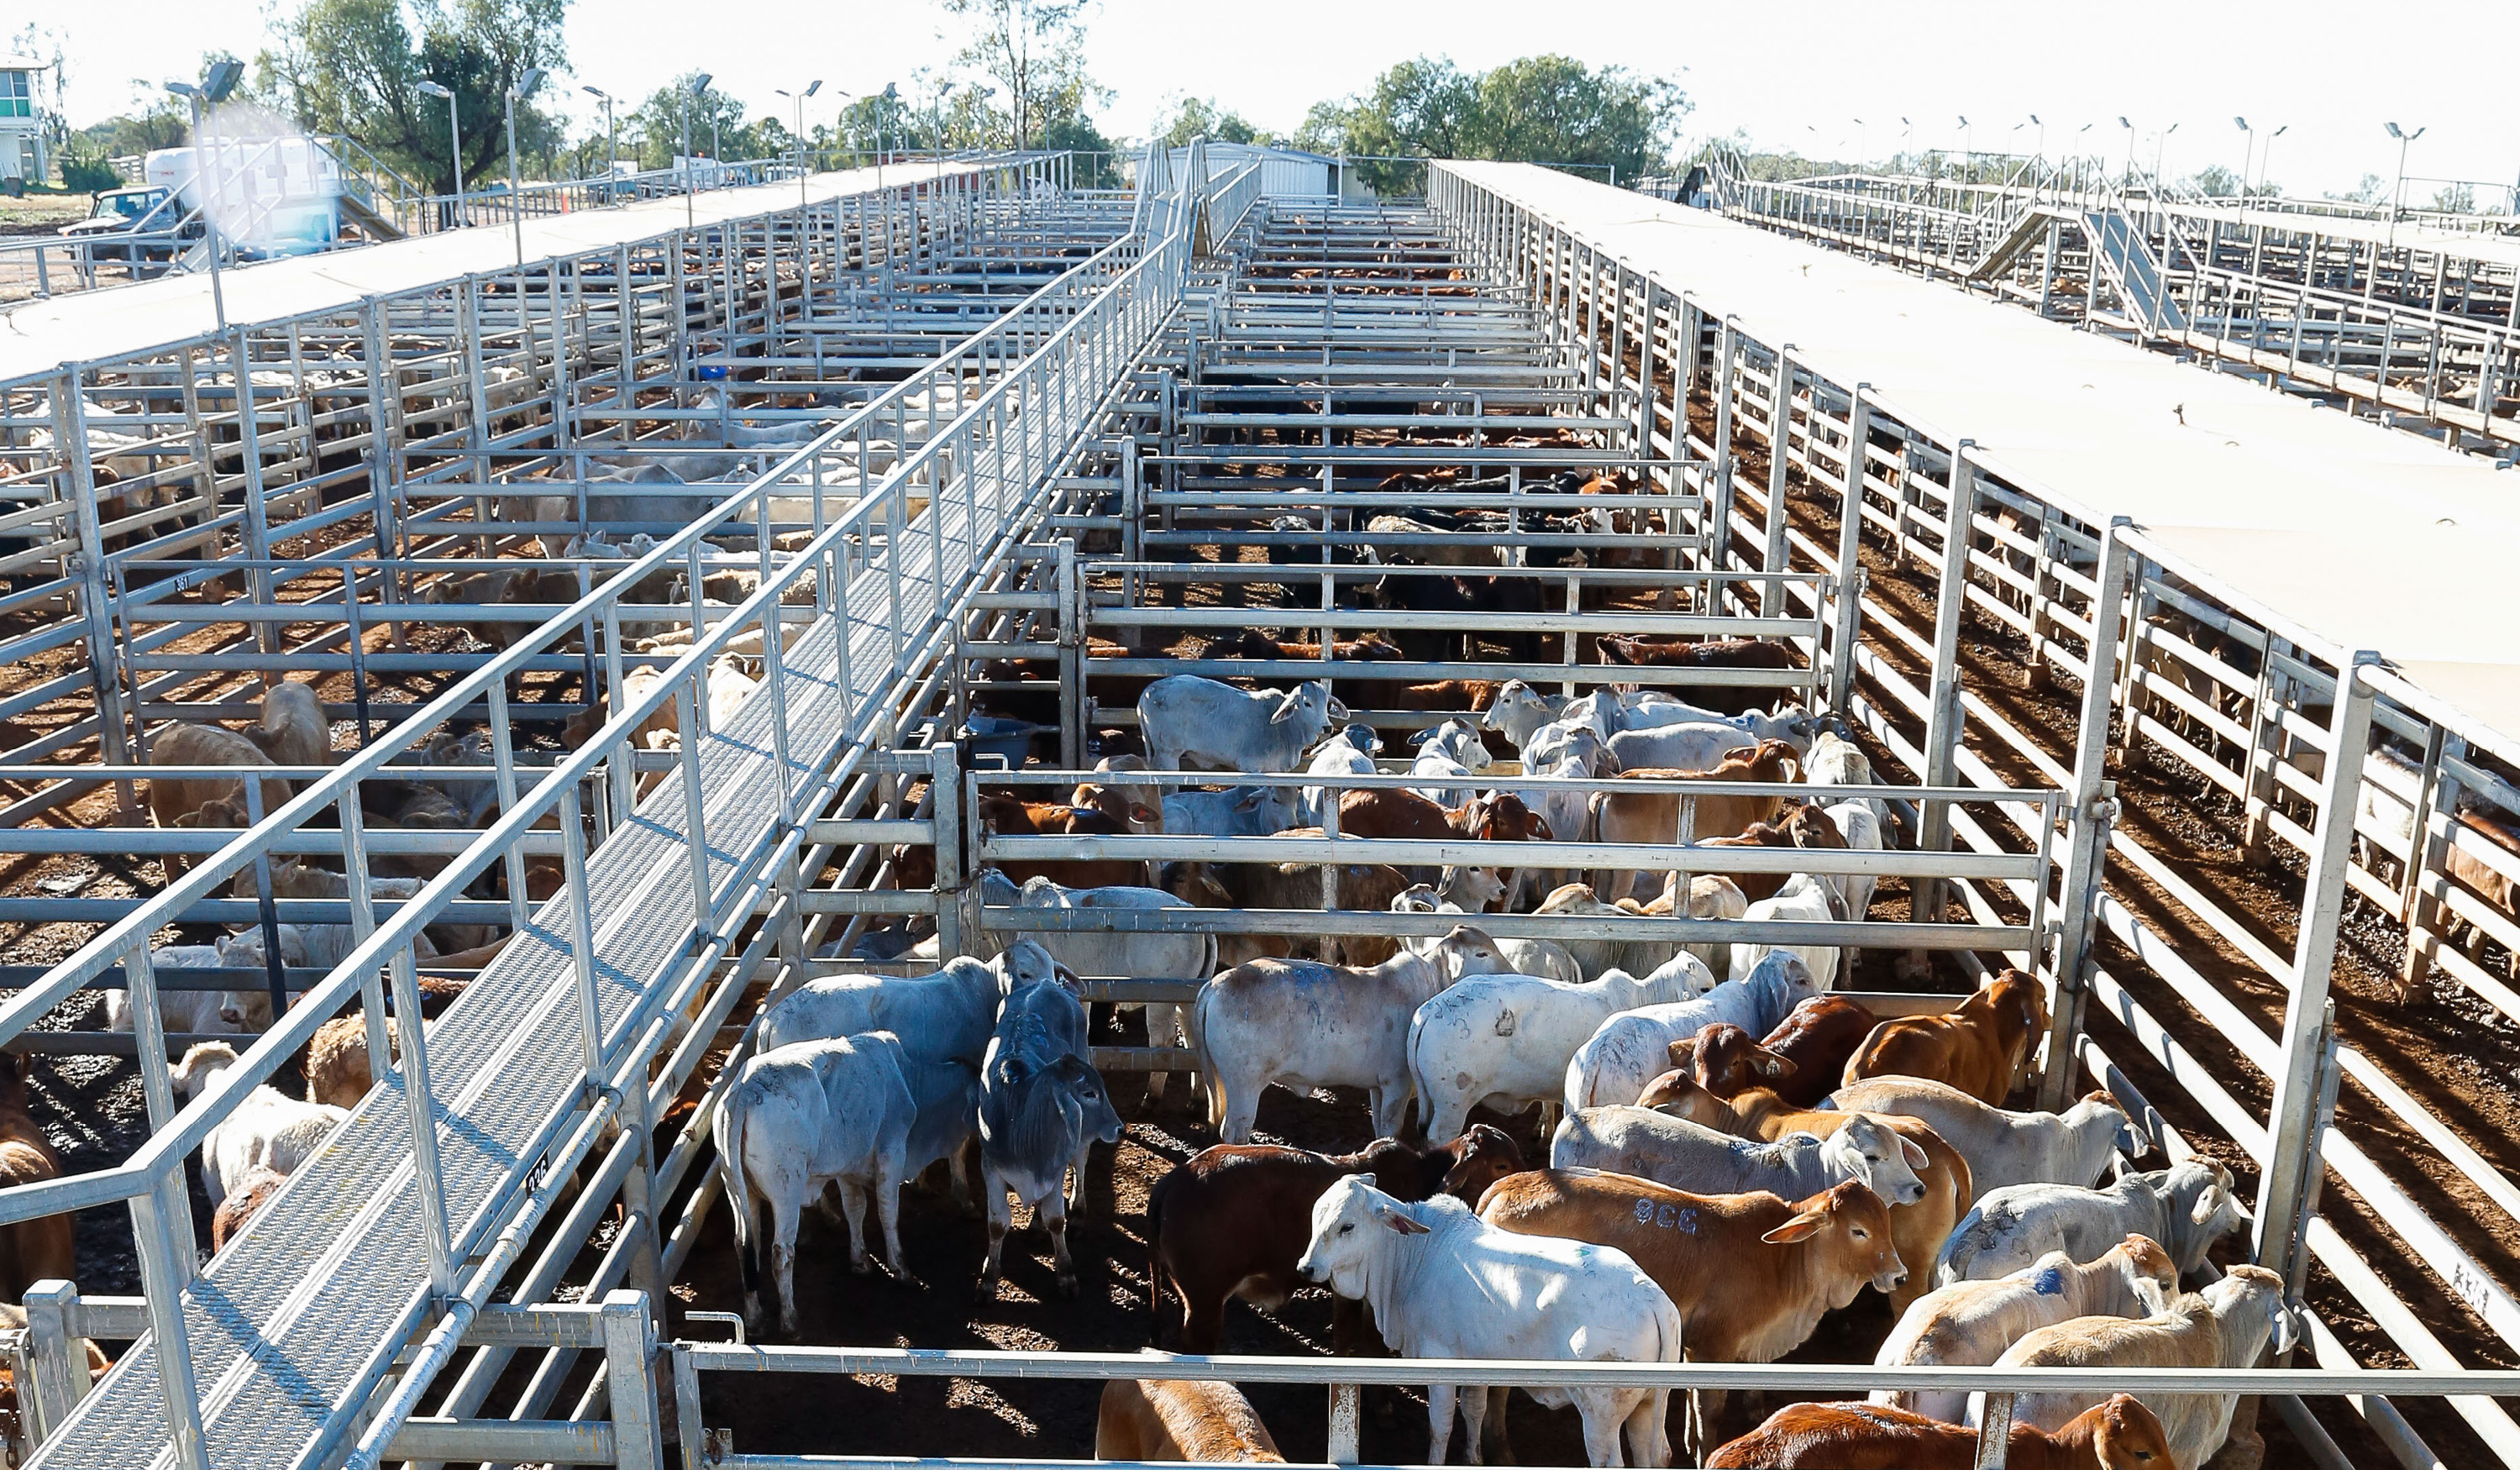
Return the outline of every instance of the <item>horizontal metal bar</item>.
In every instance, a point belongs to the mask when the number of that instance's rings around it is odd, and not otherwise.
[[[595,1305],[555,1304],[527,1305],[492,1304],[482,1308],[466,1329],[464,1341],[470,1344],[591,1349],[602,1347],[601,1310]]]
[[[807,840],[816,843],[862,844],[933,843],[935,836],[935,825],[932,822],[904,819],[822,819],[808,824]]]
[[[613,1424],[604,1421],[412,1418],[395,1430],[384,1458],[401,1461],[519,1461],[570,1465],[617,1463]]]
[[[995,932],[1184,933],[1206,932],[1306,936],[1438,937],[1465,924],[1497,937],[1652,940],[1681,944],[1747,942],[1796,946],[1846,946],[1989,952],[2023,949],[2031,938],[2026,925],[1983,926],[1957,924],[1678,918],[1669,916],[1457,913],[1413,912],[1173,908],[1154,910],[1047,910],[990,906],[983,910],[983,927]]]
[[[1815,1391],[1872,1388],[2069,1393],[2381,1395],[2411,1397],[2520,1395],[2520,1370],[2302,1369],[2296,1368],[2076,1368],[1707,1362],[1632,1363],[1434,1359],[1238,1357],[1143,1354],[917,1350],[677,1342],[673,1348],[701,1371],[943,1376],[1000,1379],[1102,1381],[1144,1378],[1252,1383],[1504,1386],[1508,1387],[1668,1387]]]
[[[2043,876],[2047,866],[2041,855],[1882,850],[1685,846],[1658,844],[1367,838],[1229,837],[1148,835],[1018,836],[983,834],[977,850],[978,862],[1128,859],[1231,863],[1387,863],[1395,866],[1466,865],[1596,869],[1675,869],[1713,874],[1901,875],[1995,879]]]

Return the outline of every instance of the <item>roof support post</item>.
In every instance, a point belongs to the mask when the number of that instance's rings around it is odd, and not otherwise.
[[[1956,754],[1962,728],[1961,681],[1958,663],[1958,646],[1964,618],[1975,495],[1974,472],[1969,461],[1975,440],[1960,439],[1952,450],[1934,641],[1922,783],[1930,787],[1956,784]],[[1949,802],[1920,802],[1919,851],[1949,851],[1952,833]],[[1941,922],[1946,896],[1940,879],[1924,878],[1912,884],[1912,922]],[[1922,964],[1921,952],[1911,952],[1911,967]]]
[[[2118,651],[2118,609],[2130,569],[2131,550],[2125,538],[2130,521],[2119,516],[2104,530],[2096,572],[2083,706],[2074,762],[2056,948],[2047,1055],[2039,1093],[2043,1109],[2061,1110],[2074,1091],[2075,1043],[2081,1034],[2111,824],[2118,811],[2113,784],[2104,779],[2114,686],[2110,677]]]
[[[2379,662],[2377,653],[2358,649],[2339,669],[2328,733],[2329,748],[2283,1029],[2281,1072],[2275,1078],[2268,1155],[2256,1208],[2256,1259],[2285,1276],[2288,1288],[2297,1297],[2309,1254],[2301,1233],[2324,1169],[2316,1152],[2333,1107],[2335,1085],[2333,1012],[2329,993],[2375,694],[2358,675],[2361,665]]]

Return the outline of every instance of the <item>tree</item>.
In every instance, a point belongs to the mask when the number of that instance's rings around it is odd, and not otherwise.
[[[1348,152],[1349,109],[1345,104],[1333,101],[1322,101],[1312,106],[1290,141],[1294,148],[1318,154],[1337,155]]]
[[[2387,200],[2390,190],[2389,181],[2375,173],[2365,173],[2354,190],[2341,194],[2327,194],[2328,199],[2376,205]]]
[[[1389,162],[1393,158],[1457,157],[1585,165],[1635,177],[1663,167],[1674,130],[1689,106],[1684,94],[1670,82],[1642,77],[1614,65],[1594,70],[1571,59],[1554,55],[1521,59],[1484,73],[1466,72],[1446,58],[1418,58],[1384,70],[1367,96],[1340,107],[1316,105],[1298,136],[1326,141],[1335,133],[1350,155],[1368,158],[1359,172],[1374,188],[1382,191],[1418,177],[1414,164]]]
[[[528,67],[561,68],[567,62],[562,31],[567,0],[313,0],[282,27],[274,50],[266,54],[258,85],[287,98],[299,125],[310,131],[345,133],[384,159],[450,192],[505,166],[505,93]],[[562,137],[558,119],[527,101],[516,111],[519,152],[549,156]],[[420,90],[423,79],[450,88],[464,147],[461,160],[450,158],[447,104]]]
[[[1175,99],[1172,119],[1156,129],[1156,137],[1168,148],[1184,147],[1196,137],[1238,144],[1267,143],[1271,141],[1236,112],[1223,108],[1212,99],[1186,97]]]
[[[2475,212],[2475,192],[2472,184],[2460,182],[2446,185],[2434,193],[2429,207],[2438,211],[2463,213]]]
[[[774,120],[748,124],[743,103],[714,86],[694,96],[690,86],[698,72],[685,72],[654,92],[621,121],[626,126],[637,123],[645,140],[639,155],[643,168],[672,167],[674,156],[683,147],[685,114],[688,110],[691,156],[738,159],[764,156],[788,147],[787,129],[780,127],[775,148],[763,135],[763,125],[776,125]]]
[[[1086,68],[1084,14],[1089,0],[942,0],[947,11],[971,25],[970,36],[955,63],[977,69],[999,88],[999,99],[1009,110],[1014,146],[1023,148],[1054,120],[1083,115],[1089,102],[1102,102],[1108,93],[1092,80]]]
[[[2207,198],[2229,198],[2242,194],[2240,176],[2225,165],[2209,164],[2195,172],[2186,180],[2187,186]]]
[[[1048,120],[1036,141],[1043,150],[1063,150],[1074,154],[1073,182],[1078,188],[1108,189],[1123,187],[1122,152],[1114,142],[1102,135],[1090,118],[1079,112]]]

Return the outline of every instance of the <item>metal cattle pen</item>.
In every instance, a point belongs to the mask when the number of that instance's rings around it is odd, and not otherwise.
[[[2341,1081],[2368,1091],[2498,1200],[2498,1180],[2460,1137],[2339,1038],[2324,995],[2343,893],[2397,894],[2346,850],[2370,728],[2416,738],[2404,853],[2431,958],[2498,1005],[2495,978],[2439,939],[2462,916],[2506,946],[2519,935],[2450,871],[2464,792],[2510,810],[2501,737],[2441,693],[2222,582],[2176,530],[2102,519],[1993,447],[1951,436],[1930,402],[1848,377],[1883,339],[1777,338],[1767,321],[1794,291],[1620,236],[1639,200],[1533,168],[1438,165],[1423,210],[1260,197],[1255,170],[1210,180],[1198,149],[1179,178],[1150,151],[1134,200],[1064,200],[1011,163],[784,205],[424,291],[416,307],[252,328],[168,355],[145,381],[87,365],[22,383],[8,399],[30,526],[73,521],[31,555],[24,646],[118,649],[114,667],[42,686],[60,726],[8,770],[55,808],[151,775],[122,742],[284,669],[349,677],[361,746],[244,832],[125,836],[207,860],[119,911],[0,910],[108,928],[0,1005],[8,1037],[117,968],[132,989],[153,1138],[123,1167],[0,1193],[0,1223],[121,1199],[139,1229],[146,1300],[37,1291],[21,1356],[41,1465],[479,1461],[777,1466],[703,1420],[699,1375],[741,1371],[1137,1377],[1151,1359],[658,1342],[653,1307],[685,1267],[715,1195],[705,1134],[731,1064],[667,1141],[652,1130],[748,1002],[843,967],[873,918],[931,915],[944,955],[1082,920],[980,903],[974,877],[990,860],[1371,860],[1875,873],[1942,890],[1927,922],[1822,924],[1487,915],[1497,934],[1618,932],[1925,950],[2039,970],[2058,995],[2043,1096],[2063,1098],[2080,1063],[2118,1091],[2174,1159],[2201,1119],[2256,1159],[2320,1159],[2498,1329],[2509,1298],[2329,1117]],[[1128,713],[1088,699],[1094,679],[1188,672],[1384,683],[1516,674],[1539,686],[1765,686],[1859,726],[1907,780],[1861,789],[1916,805],[1906,850],[1828,857],[1654,845],[1321,838],[1008,837],[974,822],[980,792],[1074,784],[1097,733]],[[2128,865],[2202,916],[2211,900],[2124,829],[2107,764],[2115,715],[2247,802],[2252,834],[2310,858],[2297,958],[2225,915],[2224,935],[2294,991],[2280,1038],[2226,999],[2121,890]],[[2108,1385],[2268,1394],[2312,1456],[2342,1462],[2310,1403],[2337,1396],[2409,1465],[2432,1460],[2390,1398],[2436,1398],[2501,1453],[2507,1375],[2464,1371],[2328,1221],[2315,1169],[2264,1175],[2256,1251],[2319,1307],[2341,1288],[2421,1369],[2372,1371],[2314,1319],[2318,1367],[2109,1378]],[[182,1164],[209,1128],[356,996],[379,1088],[234,1245],[197,1271]],[[150,938],[181,916],[347,923],[357,940],[207,1093],[180,1107],[167,1080]],[[422,601],[418,589],[590,528],[588,457],[625,450],[636,427],[808,419],[831,423],[698,485],[710,508],[584,569],[568,602]],[[1629,1381],[1837,1391],[1914,1381],[2006,1390],[2065,1380],[1993,1371],[1700,1364],[1641,1368],[1224,1359],[1168,1363],[1172,1376],[1330,1384],[1331,1457],[1355,1458],[1356,1383]],[[1546,609],[1457,616],[1359,607],[1352,594],[1446,540],[1333,520],[1419,463],[1470,467],[1473,507],[1507,516],[1492,576],[1547,590]],[[486,718],[500,812],[486,832],[419,840],[362,820],[362,782],[406,773],[432,729]],[[337,852],[354,879],[388,849],[451,858],[409,901],[213,898],[281,855]],[[2024,731],[1970,662],[1989,627],[2087,688],[2066,752]],[[1580,662],[1587,637],[1640,631],[1784,639],[1801,661],[1787,670],[1672,670]],[[513,920],[517,937],[440,1018],[420,1024],[421,931],[446,916]],[[1058,698],[1057,762],[994,772],[968,757],[975,697],[1031,691]],[[1440,933],[1456,915],[1194,910],[1180,925],[1240,933]],[[1336,636],[1375,630],[1558,641],[1556,655],[1371,661],[1334,655]],[[1319,660],[1175,659],[1153,645],[1259,622],[1321,638]],[[1592,508],[1663,518],[1663,531],[1524,528],[1567,507],[1550,475],[1607,468],[1637,479]],[[99,450],[122,450],[190,499],[106,520]],[[2276,1085],[2263,1123],[2188,1050],[2201,1022]],[[155,447],[96,442],[86,405],[97,391],[159,403]],[[709,668],[749,634],[762,690],[723,725],[707,713]],[[438,619],[519,629],[490,651],[368,647]],[[409,358],[400,393],[374,372],[323,384],[351,446],[329,465],[308,376]],[[537,724],[597,705],[611,700],[586,741],[532,765]],[[1929,568],[1932,615],[1921,620],[1860,564]],[[1093,977],[1099,999],[1169,1000],[1197,977]],[[72,1341],[143,1339],[90,1394]],[[931,846],[935,884],[903,892],[886,848]],[[563,890],[537,909],[521,896],[527,860],[560,856]],[[623,1221],[583,1279],[572,1264],[616,1197]],[[522,1391],[481,1417],[517,1352],[540,1354]],[[2150,969],[2134,991],[2099,961],[2114,940]],[[565,503],[557,519],[493,514],[531,493]],[[605,1365],[571,1404],[557,1400],[587,1350]],[[2228,738],[2188,744],[2148,698]],[[1239,607],[1172,597],[1199,585],[1250,593]],[[672,752],[633,745],[656,716],[679,730]],[[677,570],[690,585],[665,604],[633,594]],[[517,880],[493,901],[463,894],[494,867]],[[667,459],[704,454],[697,436],[637,444]],[[183,601],[241,570],[245,599]],[[1096,1053],[1106,1066],[1181,1064],[1179,1055]],[[2237,714],[2176,671],[2248,694]],[[52,423],[61,465],[20,436]],[[1891,1011],[1949,998],[1871,992]],[[1253,527],[1311,512],[1310,532]],[[731,602],[703,584],[746,572]]]

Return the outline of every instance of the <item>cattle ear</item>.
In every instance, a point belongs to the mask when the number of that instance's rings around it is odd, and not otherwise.
[[[1790,1244],[1806,1240],[1819,1231],[1827,1219],[1824,1215],[1817,1212],[1808,1212],[1798,1215],[1762,1235],[1762,1241],[1773,1244]]]
[[[1545,842],[1556,840],[1552,829],[1544,817],[1537,813],[1531,813],[1528,819],[1528,829],[1532,836],[1532,840]]]
[[[2214,1184],[2201,1192],[2191,1212],[2191,1223],[2201,1225],[2210,1221],[2220,1208],[2225,1192],[2220,1184]]]
[[[1922,1170],[1928,1167],[1931,1161],[1927,1151],[1915,1141],[1903,1136],[1900,1139],[1903,1157],[1912,1170]]]
[[[1162,819],[1159,810],[1142,803],[1132,803],[1129,808],[1130,820],[1134,823],[1149,823],[1160,824]]]
[[[1375,1211],[1376,1219],[1396,1232],[1403,1235],[1420,1235],[1429,1233],[1429,1227],[1399,1209],[1389,1206],[1382,1206]]]
[[[1766,1077],[1780,1080],[1792,1077],[1798,1068],[1791,1059],[1762,1048],[1757,1054],[1757,1070]]]

